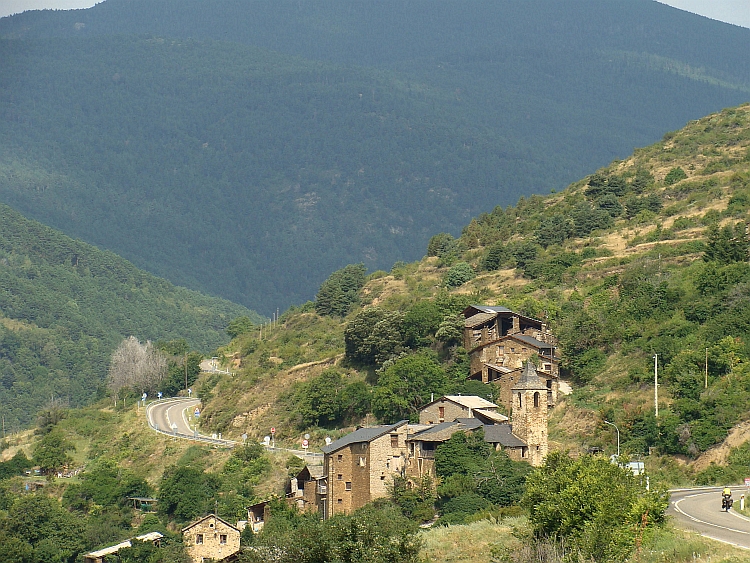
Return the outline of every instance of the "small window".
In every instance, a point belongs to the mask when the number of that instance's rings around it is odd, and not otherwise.
[[[445,418],[445,407],[441,406],[439,408],[439,417],[441,420]]]
[[[337,480],[341,481],[342,479],[343,481],[343,474],[338,474],[337,476]]]
[[[347,491],[351,491],[352,489],[352,483],[350,482],[346,482],[345,485],[345,490]]]
[[[522,408],[522,397],[521,393],[518,393],[518,407],[521,408]]]
[[[533,397],[534,403],[534,407],[537,408],[540,406],[540,396],[539,392],[535,392]]]
[[[343,499],[339,498],[337,500],[337,504],[341,504],[343,503]]]
[[[381,475],[380,478],[381,481],[384,481],[385,479],[385,475]]]
[[[203,544],[204,542],[204,538],[203,534],[196,534],[196,542],[194,542],[198,545],[199,544]]]
[[[396,448],[400,447],[399,446],[399,439],[398,434],[393,434],[390,436],[391,442],[391,447]]]
[[[223,545],[227,544],[227,535],[225,534],[220,534],[220,541],[219,543]]]
[[[343,455],[341,454],[340,453],[337,457],[337,459],[339,462],[343,461]]]

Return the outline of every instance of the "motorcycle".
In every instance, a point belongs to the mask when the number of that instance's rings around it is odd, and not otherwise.
[[[726,511],[728,512],[732,507],[733,503],[733,499],[729,496],[723,495],[722,498],[722,510]]]

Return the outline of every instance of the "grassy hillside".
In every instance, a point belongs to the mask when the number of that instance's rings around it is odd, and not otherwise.
[[[523,199],[514,207],[498,208],[473,220],[458,239],[443,234],[432,238],[429,257],[415,264],[397,264],[390,273],[374,272],[360,292],[359,303],[342,321],[317,315],[311,308],[286,312],[273,332],[244,334],[225,350],[241,357],[240,375],[233,380],[216,378],[204,382],[206,423],[229,433],[263,436],[271,425],[281,429],[278,436],[295,440],[310,428],[320,440],[338,425],[355,422],[357,409],[376,416],[390,370],[404,361],[432,350],[431,365],[440,365],[443,375],[422,392],[476,391],[461,381],[465,359],[450,337],[451,318],[467,303],[501,304],[530,316],[547,320],[560,338],[567,377],[575,392],[553,412],[550,435],[557,446],[583,451],[592,446],[614,447],[611,431],[600,422],[605,419],[618,423],[624,450],[636,456],[652,451],[694,459],[724,440],[731,428],[747,416],[750,340],[746,286],[750,272],[745,224],[750,206],[750,106],[746,105],[703,118],[570,186],[559,194]],[[375,353],[372,360],[347,350],[345,330],[368,324]],[[653,355],[657,353],[660,378],[660,417],[653,413]],[[310,407],[310,395],[334,414],[314,418],[299,415]],[[465,261],[471,265],[467,282],[455,281]],[[384,314],[369,318],[366,307],[374,305]],[[705,355],[708,359],[708,388],[705,383]]]
[[[241,306],[179,287],[145,272],[113,254],[69,238],[59,232],[27,219],[3,204],[0,208],[0,409],[10,430],[33,420],[38,410],[52,399],[76,406],[89,403],[101,393],[111,352],[125,338],[132,335],[140,340],[165,341],[184,339],[191,349],[209,353],[228,340],[225,330],[232,319],[246,314],[259,322],[262,318]]]
[[[563,7],[549,0],[459,3],[241,2],[106,1],[89,10],[29,13],[0,20],[2,44],[0,191],[3,200],[28,215],[119,254],[174,283],[220,295],[266,314],[309,299],[328,273],[348,263],[363,262],[371,270],[420,257],[436,225],[456,235],[471,217],[497,204],[510,205],[520,196],[557,190],[614,158],[621,158],[693,118],[748,100],[750,68],[743,54],[750,31],[684,13],[654,2],[579,2]]]

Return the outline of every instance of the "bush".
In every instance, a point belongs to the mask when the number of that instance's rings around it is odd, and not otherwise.
[[[664,179],[664,184],[669,186],[674,184],[682,180],[687,178],[687,174],[685,172],[681,167],[675,167],[670,170],[667,174]]]
[[[449,288],[458,287],[474,278],[476,275],[472,267],[467,262],[459,262],[451,268],[446,274],[443,281],[444,285]]]

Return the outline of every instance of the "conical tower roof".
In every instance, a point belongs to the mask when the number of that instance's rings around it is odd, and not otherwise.
[[[535,366],[532,362],[528,361],[524,366],[522,370],[521,376],[516,384],[510,390],[547,390],[546,382],[538,376]]]

